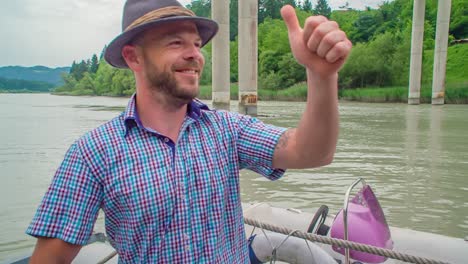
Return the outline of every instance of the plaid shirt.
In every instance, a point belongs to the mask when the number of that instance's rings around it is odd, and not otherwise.
[[[119,254],[119,263],[249,263],[247,244],[244,229],[239,187],[239,169],[248,168],[273,180],[280,178],[285,171],[272,168],[272,158],[275,146],[284,129],[266,125],[255,118],[224,111],[213,111],[196,99],[189,105],[187,115],[181,128],[177,143],[151,129],[143,127],[137,115],[133,96],[126,110],[119,116],[83,136],[70,147],[27,231],[28,235],[58,238],[69,243],[83,245],[91,235],[100,207],[105,213],[106,232]]]

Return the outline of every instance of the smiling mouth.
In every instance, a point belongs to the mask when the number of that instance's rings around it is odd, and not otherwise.
[[[180,70],[175,70],[176,73],[182,74],[182,76],[184,76],[194,78],[199,77],[199,70],[195,69],[184,69]]]
[[[197,74],[200,72],[197,70],[192,70],[194,69],[191,70],[188,69],[184,70],[176,70],[176,72],[190,74]]]

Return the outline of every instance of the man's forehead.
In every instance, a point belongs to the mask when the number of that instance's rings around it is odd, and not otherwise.
[[[190,21],[172,21],[174,22],[170,22],[158,25],[152,28],[151,28],[145,32],[145,35],[150,36],[158,36],[160,37],[177,35],[181,33],[193,33],[199,35],[198,30],[198,29],[195,23]]]

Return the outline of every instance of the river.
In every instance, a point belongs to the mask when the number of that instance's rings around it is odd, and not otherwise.
[[[409,106],[405,104],[377,104],[340,102],[340,136],[334,162],[330,165],[319,169],[289,170],[280,181],[271,182],[250,171],[241,171],[241,189],[243,202],[265,202],[282,207],[292,207],[311,212],[322,204],[329,205],[331,213],[335,213],[342,207],[345,190],[355,179],[362,177],[371,185],[378,197],[390,225],[464,238],[468,235],[468,105],[455,105],[433,106],[429,105]],[[71,143],[84,133],[117,115],[127,104],[127,98],[89,97],[66,97],[43,94],[0,94],[0,262],[12,259],[32,251],[35,241],[24,233],[64,154]],[[296,126],[305,103],[297,102],[259,102],[259,117],[265,122],[288,127]],[[100,231],[104,229],[101,216],[95,228]],[[235,111],[237,107],[234,101],[230,109]]]

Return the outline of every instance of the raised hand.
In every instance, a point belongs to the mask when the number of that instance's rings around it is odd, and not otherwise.
[[[289,40],[292,52],[297,61],[315,74],[322,78],[327,78],[337,73],[344,63],[351,50],[352,44],[348,39],[345,33],[341,30],[336,22],[330,21],[326,18],[322,16],[312,16],[306,19],[303,29],[299,24],[294,8],[289,5],[285,5],[281,10],[281,14],[288,29]]]

